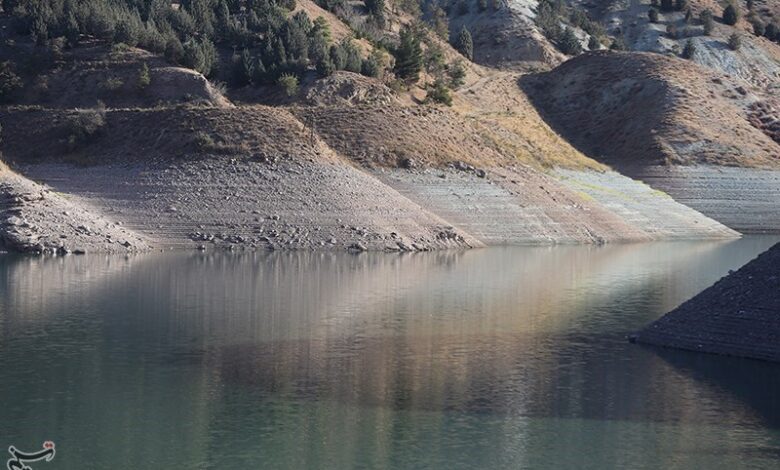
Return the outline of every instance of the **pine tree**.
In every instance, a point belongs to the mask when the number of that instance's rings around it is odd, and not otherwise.
[[[574,33],[571,28],[565,28],[558,43],[559,48],[564,54],[571,55],[579,55],[582,51],[582,46],[579,40]]]
[[[136,84],[138,89],[141,91],[145,90],[151,83],[151,77],[149,68],[147,64],[143,63],[139,71]]]
[[[700,18],[703,25],[704,35],[710,35],[714,28],[714,19],[711,11],[707,9],[700,14]]]
[[[463,26],[458,36],[455,46],[458,51],[465,57],[470,60],[473,60],[473,42],[471,34],[465,26]]]
[[[422,48],[419,39],[411,28],[406,27],[400,31],[400,43],[395,52],[396,59],[395,72],[402,79],[408,82],[417,82],[419,79],[419,74],[422,68],[423,60]]]
[[[459,88],[461,86],[465,83],[466,73],[466,69],[464,65],[462,60],[458,59],[458,60],[449,66],[447,71],[450,79],[450,86],[455,89]]]

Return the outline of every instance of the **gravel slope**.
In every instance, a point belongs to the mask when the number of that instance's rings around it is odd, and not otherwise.
[[[78,204],[49,189],[26,178],[0,167],[0,249],[5,248],[25,252],[67,254],[73,252],[79,254],[96,251],[119,253],[145,250],[149,248],[146,237],[140,235],[116,222],[104,217],[84,204]]]
[[[643,343],[704,352],[776,361],[780,361],[780,243],[737,271],[731,273],[712,286],[638,333],[635,340]]]
[[[734,229],[744,233],[780,233],[780,170],[767,170],[744,168],[705,166],[692,166],[658,167],[654,166],[641,169],[631,175],[672,196],[675,200],[692,208]]]
[[[68,195],[69,203],[85,206],[150,239],[154,247],[212,249],[216,248],[416,251],[515,244],[596,243],[678,238],[733,238],[739,234],[638,183],[617,174],[573,171],[544,174],[526,167],[498,167],[485,171],[471,167],[419,170],[360,170],[346,163],[286,160],[277,163],[225,158],[220,160],[170,161],[166,163],[75,167],[65,164],[42,163],[23,167],[24,174]]]

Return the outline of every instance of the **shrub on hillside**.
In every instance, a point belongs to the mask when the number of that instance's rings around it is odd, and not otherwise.
[[[739,34],[735,32],[729,37],[728,41],[728,45],[731,50],[735,51],[740,49],[741,47],[741,38]]]
[[[571,55],[579,55],[582,51],[582,46],[579,40],[574,33],[571,28],[565,28],[558,43],[558,47],[564,54]]]
[[[700,16],[700,20],[703,26],[703,30],[705,35],[710,35],[714,28],[714,19],[713,15],[711,11],[706,9],[701,12]]]
[[[670,12],[674,10],[674,0],[661,0],[660,5],[660,10],[666,12]]]
[[[277,81],[277,83],[282,89],[288,97],[292,97],[298,93],[299,85],[299,81],[297,76],[290,74],[282,74]]]
[[[696,47],[694,43],[690,38],[686,43],[683,49],[681,56],[686,59],[693,59],[694,55],[695,55]]]
[[[766,27],[766,26],[761,20],[756,18],[752,22],[753,31],[756,36],[760,37],[765,35]]]
[[[438,78],[428,92],[426,96],[426,101],[429,102],[444,104],[447,106],[452,106],[452,97],[449,89],[444,81]]]
[[[105,80],[99,84],[99,87],[102,91],[110,93],[115,93],[119,91],[124,85],[124,81],[118,77],[110,77]]]
[[[648,11],[648,18],[651,23],[657,23],[659,20],[659,11],[655,8],[651,7]]]
[[[723,12],[723,20],[725,24],[734,26],[738,22],[739,18],[739,12],[735,5],[730,3],[726,7]]]
[[[7,61],[5,62],[0,62],[0,102],[7,102],[12,99],[16,91],[22,88],[23,84],[21,79],[15,72],[13,63]]]
[[[100,134],[106,123],[105,118],[106,113],[105,106],[100,102],[96,108],[87,110],[79,110],[66,121],[67,141],[67,146],[69,151],[73,151],[82,146],[89,144]]]
[[[450,86],[454,89],[461,87],[465,82],[466,74],[466,70],[462,60],[458,60],[448,66],[447,71],[450,81]]]
[[[767,25],[765,31],[765,38],[772,40],[778,40],[780,37],[780,26],[776,23],[772,22]]]
[[[138,90],[143,91],[148,88],[151,83],[151,77],[149,68],[147,64],[143,63],[138,73],[136,82],[136,86]]]

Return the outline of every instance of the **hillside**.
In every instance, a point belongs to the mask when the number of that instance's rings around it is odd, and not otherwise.
[[[757,2],[753,13],[749,12],[743,2],[739,2],[740,20],[733,26],[725,25],[721,17],[725,3],[712,0],[690,0],[686,3],[691,12],[691,19],[686,21],[686,11],[660,11],[658,22],[651,22],[647,13],[651,7],[649,0],[615,0],[606,2],[602,19],[610,34],[622,36],[630,50],[654,52],[667,55],[680,55],[689,39],[697,49],[691,58],[694,62],[721,73],[727,74],[733,79],[749,85],[771,90],[780,87],[780,46],[775,39],[756,36],[752,23],[757,22],[766,25],[779,21],[772,15],[777,13],[777,7],[770,2]],[[705,33],[701,16],[703,11],[711,11],[714,18],[712,31]],[[733,50],[727,45],[732,34],[739,35],[741,45],[738,50]]]
[[[774,140],[776,99],[758,89],[739,84],[726,75],[717,74],[684,60],[646,53],[594,52],[572,59],[549,73],[525,77],[522,81],[524,88],[544,112],[549,121],[570,141],[585,153],[617,167],[683,164],[704,164],[764,168],[780,168],[780,142]],[[770,119],[756,116],[756,111],[764,109],[773,110],[765,113]]]
[[[153,53],[153,37],[140,37],[137,48],[99,37],[102,33],[87,21],[77,43],[59,50],[54,37],[45,47],[7,29],[3,33],[14,45],[5,52],[22,85],[6,98],[0,118],[3,156],[19,174],[47,185],[67,200],[146,238],[150,246],[217,248],[397,250],[410,251],[503,244],[594,243],[690,238],[732,238],[737,233],[637,181],[620,175],[576,149],[549,126],[519,86],[520,74],[482,67],[469,62],[432,31],[415,23],[412,14],[387,8],[385,29],[374,28],[376,19],[354,4],[326,11],[305,1],[296,4],[281,25],[270,17],[244,18],[260,24],[243,29],[244,9],[222,14],[215,26],[214,41],[171,36],[163,54]],[[391,46],[387,53],[381,40],[407,42],[424,57],[416,80],[391,60],[405,57]],[[279,30],[278,50],[262,47],[262,28]],[[177,13],[151,11],[148,16],[162,23],[181,24]],[[23,60],[25,51],[42,60],[37,80]],[[139,13],[119,10],[117,25]],[[323,41],[331,43],[327,58],[316,54]],[[363,28],[360,40],[348,37],[357,28]],[[60,229],[51,226],[51,238],[56,240]],[[38,250],[32,240],[23,249]],[[247,47],[229,49],[231,41]],[[49,92],[39,93],[43,79]]]
[[[635,339],[642,343],[719,354],[775,361],[780,361],[780,323],[777,318],[780,311],[780,245],[776,245],[737,271],[731,273],[712,286],[638,333]]]
[[[552,126],[581,151],[672,196],[677,200],[741,232],[774,233],[780,231],[780,144],[778,138],[777,98],[759,88],[746,85],[687,61],[649,53],[614,53],[597,52],[578,57],[545,74],[523,77],[521,84]]]

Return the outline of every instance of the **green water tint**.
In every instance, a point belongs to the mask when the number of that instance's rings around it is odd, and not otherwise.
[[[776,237],[749,237],[734,242],[686,242],[625,245],[505,248],[426,254],[173,254],[124,257],[94,255],[53,259],[0,256],[0,448],[39,449],[44,440],[56,441],[57,455],[53,462],[32,464],[34,469],[245,468],[773,468],[780,457],[780,371],[777,365],[629,345],[624,337],[679,304],[778,241]]]

